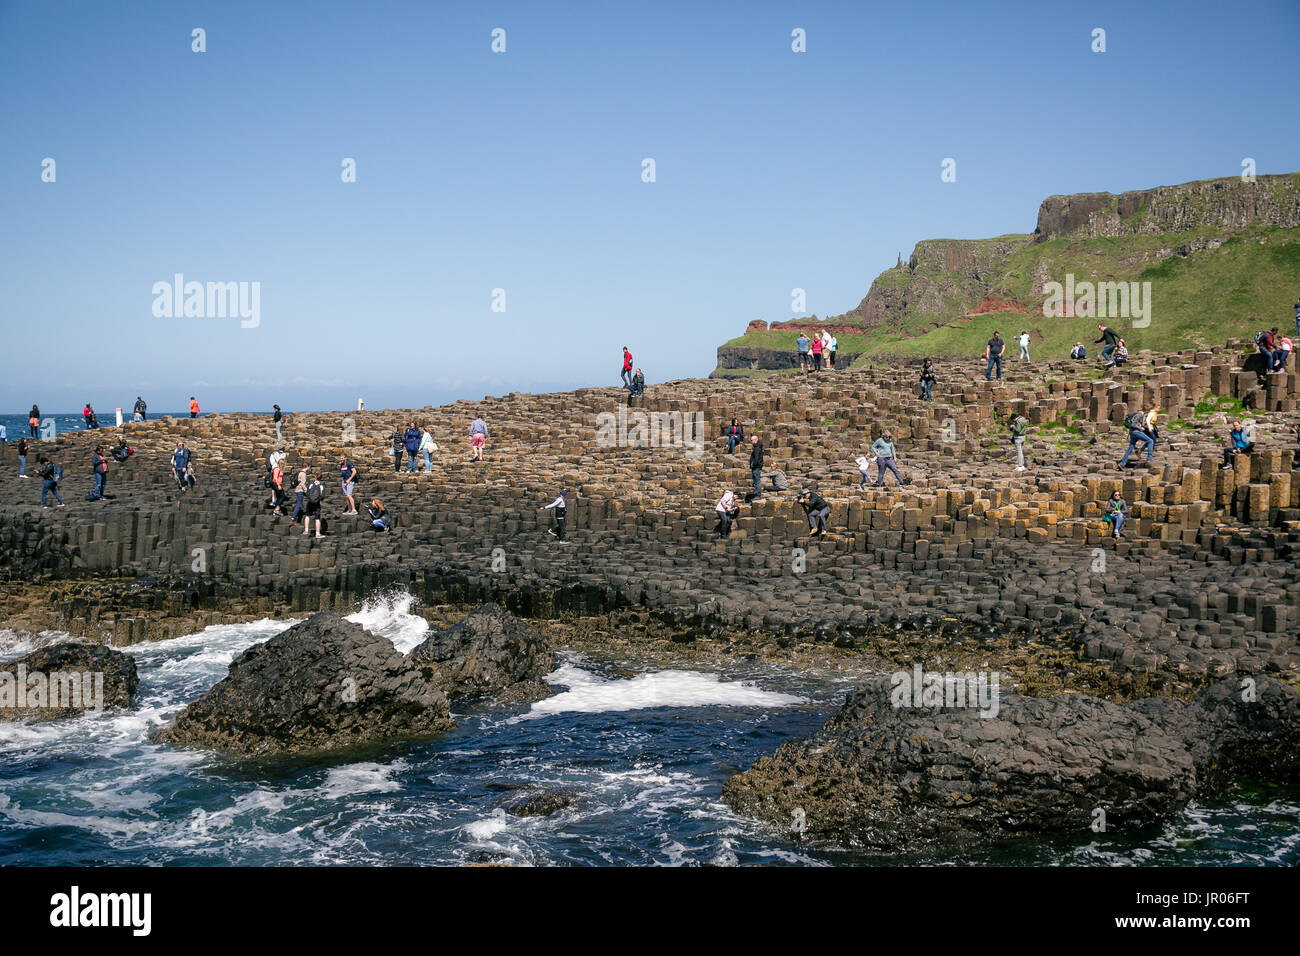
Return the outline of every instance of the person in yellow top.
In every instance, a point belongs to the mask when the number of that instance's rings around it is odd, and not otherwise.
[[[190,416],[192,419],[197,417],[200,411],[199,405],[195,397],[191,396],[189,403],[189,408]]]
[[[1146,413],[1144,430],[1152,439],[1153,443],[1158,441],[1159,433],[1156,421],[1159,410],[1157,407],[1153,407]]]

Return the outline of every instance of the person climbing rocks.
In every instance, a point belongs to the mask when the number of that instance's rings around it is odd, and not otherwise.
[[[415,473],[417,469],[417,460],[422,434],[415,422],[411,420],[403,435],[404,446],[407,454],[407,473]]]
[[[739,502],[734,493],[728,488],[723,494],[715,506],[715,510],[718,515],[718,523],[715,529],[720,537],[725,538],[730,536],[732,523],[737,519],[740,509]]]
[[[472,450],[471,461],[483,462],[483,451],[485,447],[487,438],[487,426],[481,416],[476,415],[470,426],[470,441]]]
[[[1119,490],[1115,490],[1106,503],[1102,520],[1111,526],[1111,538],[1118,539],[1122,537],[1121,529],[1128,512],[1128,507]]]
[[[997,379],[1001,381],[1002,356],[1005,344],[997,330],[987,342],[985,357],[987,363],[986,372],[986,381],[990,380],[995,366],[997,370]]]
[[[391,518],[379,498],[373,498],[368,508],[371,529],[377,532],[388,533],[391,529]]]
[[[432,469],[432,453],[438,449],[437,445],[434,441],[432,435],[427,428],[422,426],[420,430],[421,434],[419,446],[419,450],[423,458],[424,470],[425,475],[431,473]]]
[[[1027,331],[1023,330],[1018,339],[1019,349],[1020,349],[1019,360],[1026,361],[1030,360],[1029,352],[1030,336]]]
[[[24,437],[17,442],[16,448],[19,468],[18,477],[25,479],[31,477],[26,474],[26,461],[29,450],[28,438]]]
[[[1103,344],[1101,356],[1106,368],[1114,367],[1115,362],[1113,357],[1120,340],[1118,333],[1113,329],[1103,324],[1097,324],[1101,335],[1093,344]]]
[[[553,510],[556,524],[555,529],[548,529],[547,533],[556,537],[560,541],[566,541],[565,529],[567,512],[567,491],[561,491],[557,498],[549,504],[540,507],[539,510]]]
[[[178,441],[171,457],[171,465],[174,479],[179,490],[183,493],[187,490],[186,475],[190,460],[190,452],[186,448],[183,441]]]
[[[827,530],[830,507],[815,490],[805,490],[799,495],[798,500],[807,517],[810,529],[810,535],[817,536],[824,534]]]
[[[190,418],[193,419],[197,418],[200,413],[200,408],[199,404],[194,396],[191,396],[189,403],[189,408]]]
[[[343,514],[348,515],[358,515],[354,498],[355,484],[358,475],[358,471],[346,455],[340,455],[341,489],[349,507]]]
[[[291,522],[296,523],[304,513],[305,497],[311,476],[310,475],[310,465],[305,465],[296,473],[293,489],[295,497],[295,504],[290,516]]]
[[[625,345],[622,350],[623,354],[621,374],[621,383],[624,387],[631,388],[631,381],[633,369],[633,356]]]
[[[62,471],[61,466],[54,464],[46,457],[41,456],[38,463],[40,468],[39,476],[42,480],[41,503],[42,509],[47,507],[47,494],[52,491],[59,507],[63,507],[64,503],[59,492],[58,486],[62,479]]]
[[[1017,457],[1017,464],[1015,471],[1020,472],[1025,470],[1025,463],[1024,446],[1029,424],[1026,418],[1022,415],[1014,414],[1009,423],[1009,427]]]
[[[737,419],[733,417],[730,424],[724,430],[724,437],[727,442],[729,454],[734,454],[735,445],[744,440],[743,427],[739,424]]]
[[[883,486],[886,468],[892,472],[900,486],[906,483],[896,466],[897,454],[895,446],[892,440],[892,432],[887,428],[873,444],[871,450],[876,457],[877,471],[877,479],[871,483],[873,487]]]
[[[271,478],[272,506],[273,514],[284,517],[284,480],[283,457],[276,461]]]
[[[1251,454],[1254,449],[1253,435],[1244,427],[1240,421],[1233,421],[1230,426],[1227,448],[1223,451],[1223,461],[1222,470],[1231,470],[1235,468],[1235,457],[1240,454],[1247,455]]]
[[[864,491],[866,484],[870,482],[870,469],[873,459],[865,455],[861,455],[853,459],[858,468],[860,479],[858,486],[858,491]]]
[[[142,422],[147,420],[147,406],[142,397],[137,396],[133,410],[133,420],[136,422]]]
[[[96,446],[92,456],[92,473],[94,480],[94,485],[87,499],[92,501],[102,499],[105,495],[108,466],[108,459],[103,455],[103,446]]]
[[[809,340],[806,334],[801,331],[796,339],[797,355],[800,369],[807,372],[810,364],[809,357]]]
[[[928,357],[924,359],[920,375],[921,397],[923,401],[932,401],[932,391],[935,381],[935,371],[934,364],[931,358]]]
[[[761,480],[764,461],[764,449],[758,435],[752,435],[751,440],[751,452],[749,458],[749,468],[751,472],[753,487],[752,501],[761,500],[762,495]]]
[[[318,477],[309,475],[305,486],[304,503],[303,534],[308,536],[312,520],[316,521],[316,537],[323,537],[321,516],[324,494],[324,488]],[[304,474],[310,473],[306,466],[303,470]]]
[[[1129,444],[1119,463],[1120,470],[1126,468],[1132,452],[1139,442],[1145,446],[1148,462],[1152,460],[1155,444],[1154,439],[1145,431],[1146,425],[1146,413],[1139,411],[1135,411],[1125,416],[1123,424],[1129,431]]]
[[[1158,407],[1152,407],[1144,417],[1144,430],[1152,440],[1153,446],[1159,441],[1159,430],[1157,422],[1159,411]]]

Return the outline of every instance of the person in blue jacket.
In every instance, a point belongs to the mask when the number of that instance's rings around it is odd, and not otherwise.
[[[404,445],[407,452],[407,472],[414,473],[417,469],[417,457],[422,437],[422,433],[413,420],[408,426],[403,435]]]

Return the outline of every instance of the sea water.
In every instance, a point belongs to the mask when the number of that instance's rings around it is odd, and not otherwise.
[[[208,627],[192,635],[125,649],[135,658],[140,676],[136,708],[38,724],[0,723],[0,865],[85,864],[448,864],[493,861],[538,865],[832,865],[945,862],[1120,865],[1300,864],[1300,792],[1249,790],[1218,804],[1195,804],[1169,822],[1138,835],[1103,834],[989,850],[959,846],[899,857],[810,846],[732,813],[719,799],[724,780],[787,740],[811,734],[842,703],[847,683],[772,665],[741,664],[711,671],[646,668],[631,660],[615,666],[566,653],[548,679],[557,692],[543,701],[509,707],[458,706],[456,729],[436,739],[381,748],[351,757],[289,759],[257,764],[148,742],[150,734],[225,676],[232,659],[292,625],[292,619]],[[427,637],[428,623],[411,612],[411,596],[401,594],[366,604],[352,619],[407,652]],[[512,817],[504,805],[539,788],[573,793],[572,805],[545,817]],[[16,657],[61,636],[48,633],[24,640],[0,630],[0,659]]]

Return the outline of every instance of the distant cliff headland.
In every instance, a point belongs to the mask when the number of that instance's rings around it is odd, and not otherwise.
[[[839,316],[751,321],[744,334],[719,346],[715,378],[794,368],[797,329],[829,328],[838,339],[840,365],[871,360],[968,357],[980,353],[994,329],[1007,338],[1027,330],[1041,357],[1062,358],[1076,341],[1094,339],[1097,321],[1132,330],[1132,344],[1164,353],[1219,344],[1262,327],[1284,326],[1300,293],[1300,173],[1280,175],[1209,180],[1123,193],[1092,193],[1049,197],[1041,203],[1034,232],[971,240],[939,239],[918,241],[910,256],[879,275],[857,307]]]

